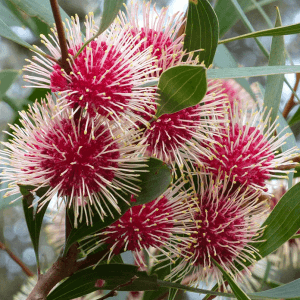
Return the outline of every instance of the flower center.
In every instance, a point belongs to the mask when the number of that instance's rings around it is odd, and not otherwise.
[[[239,182],[242,184],[264,186],[264,181],[270,178],[269,168],[270,170],[270,162],[274,159],[274,155],[271,150],[271,146],[258,129],[254,127],[249,127],[245,125],[241,128],[237,123],[234,128],[230,128],[228,132],[228,136],[216,136],[214,140],[220,144],[213,144],[212,152],[214,157],[211,161],[204,157],[203,160],[213,169],[211,170],[216,176],[222,171],[222,178],[230,174],[233,181]]]
[[[222,262],[232,262],[246,244],[245,240],[247,227],[244,217],[239,215],[239,209],[234,205],[228,205],[228,199],[219,199],[218,202],[212,203],[204,203],[199,207],[199,211],[194,214],[194,218],[196,223],[197,233],[193,233],[192,236],[196,242],[194,245],[193,251],[196,259],[195,265],[203,265],[208,258],[211,257],[215,259],[218,263]]]
[[[41,166],[45,171],[45,177],[50,178],[50,185],[53,187],[59,186],[63,196],[85,196],[89,193],[93,193],[98,192],[110,182],[113,180],[115,171],[113,170],[119,166],[116,161],[120,155],[117,146],[110,135],[108,130],[102,125],[97,128],[94,132],[95,138],[93,139],[90,134],[84,134],[78,130],[70,120],[63,120],[60,124],[55,126],[44,138],[45,144],[53,145],[51,147],[42,149],[41,154],[42,158],[41,162]],[[91,128],[89,125],[86,130],[90,132]],[[82,128],[86,124],[81,124]]]
[[[61,92],[65,91],[68,93],[66,98],[72,108],[80,106],[87,109],[88,113],[93,117],[96,113],[105,116],[112,112],[118,114],[121,112],[128,103],[129,96],[124,95],[132,92],[132,85],[131,80],[132,76],[130,68],[130,63],[125,62],[121,52],[115,50],[114,46],[108,47],[104,41],[99,44],[93,40],[79,55],[72,64],[73,71],[67,75],[63,73],[59,65],[54,65],[54,70],[51,75],[51,90],[54,92]],[[69,53],[73,56],[75,55],[73,49],[69,49]],[[77,52],[81,45],[76,47]]]
[[[158,201],[153,201],[147,204],[135,206],[128,211],[118,220],[110,226],[109,226],[104,234],[104,238],[107,238],[106,242],[110,247],[114,246],[113,250],[114,254],[119,254],[125,247],[125,250],[138,251],[149,248],[150,246],[159,247],[165,243],[170,237],[173,226],[173,221],[168,219],[168,215],[171,214],[167,198],[163,197]]]
[[[174,150],[180,147],[186,140],[190,140],[193,135],[193,131],[195,131],[198,125],[199,119],[200,121],[200,116],[194,114],[195,109],[199,105],[187,108],[178,112],[171,114],[165,114],[158,118],[158,120],[152,123],[150,129],[146,133],[147,137],[148,149],[151,153],[155,151],[167,151],[170,156],[173,157]]]

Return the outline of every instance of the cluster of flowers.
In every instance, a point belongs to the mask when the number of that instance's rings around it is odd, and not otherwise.
[[[23,70],[35,74],[23,76],[32,86],[50,89],[52,94],[30,106],[28,111],[20,112],[22,127],[11,125],[13,139],[4,144],[7,148],[0,152],[0,158],[11,167],[4,169],[1,178],[9,183],[7,195],[18,194],[20,184],[41,187],[51,187],[40,201],[41,207],[57,195],[58,207],[65,204],[75,212],[75,226],[84,219],[91,226],[95,212],[103,219],[109,214],[114,216],[120,213],[120,200],[130,204],[124,194],[131,194],[131,201],[135,201],[139,188],[137,172],[146,165],[149,157],[156,157],[169,165],[175,181],[165,193],[150,203],[132,207],[117,221],[94,236],[95,242],[90,248],[90,252],[106,244],[110,250],[104,258],[110,261],[113,256],[128,250],[134,251],[140,266],[145,264],[143,257],[146,253],[154,263],[163,262],[173,267],[169,279],[182,280],[188,273],[193,279],[190,283],[201,280],[215,280],[221,284],[222,275],[212,260],[217,261],[227,271],[236,277],[238,273],[237,264],[243,267],[246,260],[254,263],[256,251],[253,243],[261,236],[260,221],[267,208],[259,196],[267,194],[266,181],[272,177],[284,178],[289,171],[279,171],[276,166],[291,165],[296,148],[282,153],[277,151],[284,142],[288,134],[276,133],[276,122],[270,124],[269,113],[253,101],[247,102],[232,82],[209,81],[207,95],[198,105],[156,118],[155,114],[159,101],[159,90],[151,84],[169,67],[186,64],[199,64],[198,59],[193,59],[193,53],[186,53],[183,48],[184,35],[177,34],[184,23],[183,14],[178,13],[167,19],[167,7],[158,12],[148,3],[143,4],[143,26],[138,23],[138,5],[133,3],[126,13],[121,13],[108,29],[79,53],[84,40],[91,38],[98,30],[91,13],[85,19],[85,36],[83,40],[78,16],[67,22],[66,27],[70,72],[66,72],[61,66],[41,55],[35,56]],[[61,57],[56,28],[48,38],[42,35],[43,43],[56,61]]]

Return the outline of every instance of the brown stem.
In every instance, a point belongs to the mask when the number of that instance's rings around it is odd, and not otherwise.
[[[68,48],[65,36],[64,28],[61,17],[57,0],[50,0],[50,2],[57,30],[58,37],[62,56],[61,59],[61,63],[60,63],[65,72],[69,74],[71,70],[70,66],[67,60],[68,58]]]
[[[25,274],[29,277],[33,277],[34,275],[34,274],[19,258],[8,248],[1,242],[0,243],[0,249],[1,249],[7,252],[7,253],[22,269]]]
[[[117,295],[117,291],[121,289],[121,288],[132,284],[134,280],[135,280],[139,277],[136,276],[133,276],[129,281],[123,284],[121,284],[116,287],[107,294],[102,297],[96,300],[102,300],[106,299],[110,297],[113,297]]]
[[[58,259],[50,268],[46,273],[39,276],[38,281],[36,285],[30,294],[27,300],[46,300],[47,296],[54,286],[62,280],[70,276],[74,273],[81,270],[94,265],[105,255],[106,255],[108,250],[104,250],[80,260],[77,260],[78,249],[76,245],[73,245],[70,249],[65,257],[59,257]]]
[[[293,92],[292,94],[284,109],[282,114],[284,118],[287,118],[288,115],[291,110],[297,103],[295,103],[294,98],[295,96]],[[297,91],[300,79],[300,73],[296,73],[296,80],[294,88],[295,93]]]

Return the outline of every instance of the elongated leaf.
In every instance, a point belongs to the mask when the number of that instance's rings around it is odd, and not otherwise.
[[[151,201],[155,199],[160,195],[167,189],[171,182],[172,177],[170,170],[167,165],[158,159],[150,158],[148,162],[148,167],[143,169],[148,171],[147,173],[140,171],[140,176],[141,182],[139,182],[139,186],[141,187],[141,191],[135,203],[132,202],[133,205],[137,205],[146,203]],[[122,199],[119,199],[118,204],[121,210],[121,214],[114,213],[114,216],[108,215],[103,222],[96,212],[93,221],[93,226],[87,226],[84,220],[80,223],[77,228],[73,228],[69,236],[65,246],[64,253],[66,254],[72,244],[83,238],[96,232],[108,226],[114,222],[122,216],[130,207],[129,205],[125,203]],[[129,203],[131,195],[129,194],[124,197]],[[115,209],[111,207],[111,211],[114,211]]]
[[[11,26],[21,26],[23,25],[21,21],[6,7],[0,2],[0,18],[6,25],[10,27]]]
[[[20,186],[20,191],[23,196],[23,208],[27,225],[33,246],[35,252],[38,269],[39,267],[39,242],[40,232],[44,215],[48,206],[50,202],[46,203],[38,212],[33,209],[35,208],[31,206],[33,201],[33,196],[30,191],[36,187]],[[37,196],[41,197],[47,192],[48,188],[41,188],[36,192]]]
[[[210,79],[218,79],[239,78],[248,77],[263,76],[281,74],[296,73],[300,72],[300,65],[295,65],[293,66],[275,66],[253,67],[234,68],[216,69],[211,69],[207,70],[207,78]]]
[[[281,147],[282,152],[287,151],[292,148],[297,146],[295,135],[293,133],[291,129],[288,125],[285,119],[279,111],[278,114],[278,118],[279,116],[278,122],[278,126],[277,133],[278,133],[284,129],[285,127],[286,129],[283,134],[287,133],[291,135],[287,137],[284,144]],[[292,182],[294,175],[294,173],[291,173],[287,176],[289,176],[289,188],[293,187],[292,186]]]
[[[270,112],[271,123],[274,121],[277,115],[281,98],[282,91],[284,79],[284,74],[279,74],[277,75],[271,75],[267,77],[267,82],[265,92],[264,102],[264,106],[268,109],[272,109],[271,114]],[[281,66],[285,64],[285,53],[284,40],[283,36],[277,36],[272,38],[272,42],[269,62],[269,66]],[[280,13],[277,7],[277,16],[276,20],[275,27],[281,26],[282,25]]]
[[[232,38],[224,40],[219,41],[219,44],[221,44],[229,42],[243,39],[248,38],[260,37],[267,36],[280,36],[287,35],[296,34],[300,33],[300,22],[296,24],[284,26],[281,26],[277,28],[267,29],[246,34],[242,35]]]
[[[196,293],[201,294],[208,294],[218,296],[222,296],[232,298],[234,297],[234,294],[228,293],[217,292],[208,290],[200,289],[188,286],[182,285],[177,283],[169,282],[161,280],[158,279],[157,281],[160,287],[165,287],[173,289],[178,289],[182,290]]]
[[[218,269],[222,272],[223,276],[229,284],[232,290],[237,298],[237,299],[242,300],[246,300],[250,299],[245,293],[243,290],[238,287],[238,286],[227,272],[212,258],[214,264],[218,267]]]
[[[217,15],[219,20],[220,30],[220,36],[222,36],[240,19],[240,15],[239,14],[235,9],[234,5],[229,1],[231,0],[218,0],[215,7],[215,11]],[[255,8],[255,6],[248,0],[238,0],[238,2],[242,8],[245,12],[249,11]],[[265,1],[260,1],[260,5],[265,5],[277,1],[275,0],[269,0]]]
[[[225,45],[219,45],[217,48],[216,54],[215,55],[213,65],[219,68],[238,68],[238,64],[233,57],[226,47]],[[250,94],[252,98],[256,101],[256,97],[250,86],[249,81],[244,78],[237,78],[236,81],[238,83]]]
[[[54,22],[55,22],[51,8],[50,1],[48,0],[10,0],[13,4],[29,16],[32,17],[36,17],[49,26],[52,27]],[[67,19],[66,18],[70,20],[69,16],[68,16],[62,8],[60,8],[60,11],[62,19],[63,20]]]
[[[195,66],[186,65],[182,66],[178,66],[167,69],[161,76],[158,83],[159,92],[160,96],[159,103],[160,105],[155,116],[158,117],[164,114],[169,114],[174,113],[188,107],[198,104],[202,100],[205,95],[207,90],[206,73],[206,69],[202,66]]]
[[[21,71],[19,70],[6,69],[8,70],[4,70],[0,71],[0,97],[3,97],[6,92],[12,84],[21,73]]]
[[[204,62],[205,66],[208,67],[212,64],[218,43],[219,35],[219,26],[217,16],[210,4],[207,0],[195,1],[189,0],[188,13],[184,42],[184,48],[188,52],[193,51],[197,51],[194,55],[194,57],[199,55],[199,61],[200,63]],[[198,52],[199,49],[203,49],[203,51]]]
[[[296,123],[300,122],[300,106],[297,111],[295,113],[290,119],[288,122],[289,126],[295,125]]]
[[[34,50],[34,49],[31,45],[24,41],[7,26],[0,16],[0,36],[1,36],[8,39],[12,41],[29,49]]]
[[[280,247],[284,243],[290,239],[297,231],[300,227],[300,203],[299,199],[300,191],[300,182],[286,192],[280,200],[262,226],[262,227],[266,227],[263,234],[260,239],[264,242],[254,243],[253,242],[253,246],[257,248],[261,256],[264,257],[268,255]],[[261,259],[258,256],[257,259]]]
[[[93,269],[92,267],[83,270],[76,273],[54,289],[47,297],[47,300],[67,300],[79,297],[100,289],[111,290],[121,284],[128,283],[132,277],[137,276],[138,278],[133,281],[130,285],[122,287],[120,290],[127,291],[133,291],[154,290],[158,288],[157,279],[155,276],[150,276],[143,272],[139,271],[137,266],[122,264],[107,264],[105,265],[100,265]],[[96,288],[95,284],[98,279],[101,279],[105,281],[104,285],[100,288]]]
[[[122,6],[126,1],[127,0],[111,0],[109,1],[104,1],[104,5],[101,20],[101,22],[99,30],[99,34],[103,33],[110,25],[113,22]]]
[[[256,297],[264,299],[289,299],[298,298],[299,300],[300,294],[300,279],[298,279],[291,282],[272,289],[260,292],[252,293],[248,295],[251,297]]]

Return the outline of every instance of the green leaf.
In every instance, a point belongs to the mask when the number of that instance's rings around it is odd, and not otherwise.
[[[253,296],[264,299],[288,299],[299,298],[300,296],[300,278],[289,283],[280,286],[275,288],[260,292],[252,293],[248,295],[252,298]]]
[[[150,158],[148,162],[148,167],[144,168],[139,171],[141,182],[139,182],[139,186],[141,187],[141,191],[138,197],[136,197],[137,201],[132,205],[137,205],[146,203],[151,201],[155,199],[163,193],[167,189],[171,182],[172,178],[170,170],[166,164],[158,159]],[[87,226],[84,220],[80,223],[77,228],[73,228],[71,231],[65,246],[64,253],[65,255],[67,253],[71,245],[79,240],[100,230],[108,226],[120,218],[130,207],[129,205],[125,203],[122,199],[119,199],[118,204],[121,210],[121,214],[115,214],[113,218],[110,214],[104,218],[103,222],[100,217],[96,211],[93,220],[93,226]],[[129,194],[124,197],[129,203],[131,195]],[[116,210],[108,204],[111,210],[111,211]],[[142,172],[146,170],[149,172]]]
[[[105,31],[110,25],[114,20],[118,14],[118,13],[122,7],[123,3],[127,1],[121,0],[111,0],[109,1],[104,1],[104,5],[102,14],[101,18],[101,22],[98,34],[99,35]]]
[[[299,107],[293,116],[292,116],[288,122],[289,126],[291,126],[299,122],[300,122],[300,107]]]
[[[279,126],[278,124],[277,134],[285,128],[287,129],[282,133],[284,134],[288,133],[290,136],[286,137],[285,144],[284,143],[281,147],[282,152],[287,151],[292,148],[297,146],[295,135],[293,133],[291,129],[288,125],[285,119],[279,111],[278,114],[278,118],[279,116],[278,122]],[[292,173],[289,173],[289,188],[291,188],[293,186],[291,185],[294,175],[293,171]]]
[[[26,14],[31,17],[36,17],[51,27],[53,27],[53,23],[55,22],[49,0],[10,0],[13,4]],[[68,16],[62,8],[60,8],[60,11],[62,19],[63,20],[67,19],[66,18],[70,20],[69,16]]]
[[[267,81],[266,85],[264,101],[264,105],[268,110],[272,108],[270,115],[271,120],[271,124],[273,123],[277,115],[281,98],[282,91],[284,79],[284,74],[277,75],[273,75],[267,76]],[[280,66],[285,65],[285,53],[284,40],[283,36],[277,36],[272,38],[272,42],[269,61],[269,66]],[[281,26],[282,23],[280,13],[277,7],[277,16],[276,20],[275,27]]]
[[[183,109],[189,107],[193,106],[197,104],[202,100],[206,93],[207,89],[206,70],[203,66],[198,66],[184,65],[170,68],[163,72],[159,80],[158,84],[159,94],[160,94],[159,101],[160,106],[159,107],[156,114],[156,118],[164,114],[169,114],[174,113]]]
[[[127,282],[135,276],[139,277],[133,281],[130,285],[122,287],[120,291],[135,291],[154,290],[158,288],[157,280],[156,276],[149,276],[144,272],[138,271],[138,267],[133,265],[119,264],[106,264],[104,265],[100,265],[95,268],[91,267],[78,272],[73,275],[54,289],[47,297],[47,300],[68,300],[83,296],[99,289],[111,290],[119,285]],[[101,288],[96,288],[95,284],[98,279],[106,280],[104,284]]]
[[[215,7],[215,11],[217,15],[219,20],[220,30],[220,36],[223,36],[240,18],[240,14],[235,10],[235,6],[228,0],[218,0]],[[242,8],[245,12],[249,11],[255,8],[255,6],[251,4],[251,1],[247,0],[238,0],[238,2]],[[258,2],[262,5],[265,5],[277,1],[275,0],[268,0],[266,1],[262,1]]]
[[[142,180],[139,184],[141,191],[138,197],[136,197],[136,201],[131,205],[135,206],[138,205],[145,204],[159,197],[167,188],[170,185],[172,178],[171,172],[168,166],[163,162],[159,160],[151,157],[147,163],[148,167],[143,169],[148,171],[146,172],[140,172],[139,180]]]
[[[2,97],[4,96],[6,92],[12,84],[21,73],[21,71],[19,70],[8,69],[0,71],[0,97]]]
[[[259,253],[262,258],[268,255],[277,249],[294,235],[300,227],[300,203],[299,199],[300,189],[300,182],[286,192],[280,200],[264,223],[263,223],[262,227],[266,227],[260,239],[263,242],[256,242],[252,244],[259,252]],[[261,259],[257,254],[257,260]]]
[[[293,66],[287,65],[285,66],[275,66],[253,67],[233,68],[215,69],[211,69],[207,70],[207,78],[210,79],[220,79],[239,78],[248,77],[263,76],[281,74],[296,73],[300,72],[300,65],[295,65]]]
[[[216,55],[215,55],[213,64],[217,67],[220,68],[238,68],[238,64],[237,63],[231,54],[228,50],[225,45],[219,45],[217,48]],[[251,96],[256,102],[256,97],[250,86],[249,81],[244,78],[238,78],[234,80],[241,85]]]
[[[227,43],[233,41],[249,38],[259,37],[268,36],[280,36],[287,35],[296,34],[300,33],[300,23],[285,26],[281,26],[277,28],[267,29],[250,33],[231,38],[224,40],[219,41],[219,44],[222,44]]]
[[[188,286],[183,285],[171,282],[169,282],[161,280],[158,279],[157,281],[160,287],[165,287],[173,289],[178,289],[191,292],[202,294],[208,294],[218,296],[222,296],[232,298],[234,297],[234,294],[228,293],[217,292],[213,291],[195,288]]]
[[[7,26],[1,17],[0,15],[0,36],[1,36],[10,40],[25,47],[29,49],[34,50],[34,49],[31,45],[24,41]]]
[[[204,62],[205,66],[208,67],[212,64],[218,43],[219,35],[219,26],[217,16],[210,4],[207,0],[199,0],[193,1],[189,0],[188,14],[185,33],[184,44],[184,49],[188,50],[186,52],[197,51],[194,56],[194,59],[198,54],[200,63]],[[203,51],[197,52],[201,49],[205,49]]]
[[[213,262],[218,268],[222,273],[225,279],[229,284],[232,290],[237,298],[237,299],[241,300],[245,300],[250,299],[245,293],[242,289],[239,288],[237,284],[236,284],[232,278],[213,258],[211,258]]]
[[[43,218],[50,201],[47,202],[42,208],[35,211],[32,205],[34,198],[33,194],[30,191],[36,187],[26,186],[20,186],[20,191],[23,196],[23,208],[28,229],[36,256],[37,266],[39,269],[39,242],[40,232],[43,220]],[[47,192],[48,188],[41,188],[35,192],[37,196],[41,197]]]
[[[0,2],[0,18],[6,25],[10,27],[11,26],[23,26],[22,22],[6,7]]]

